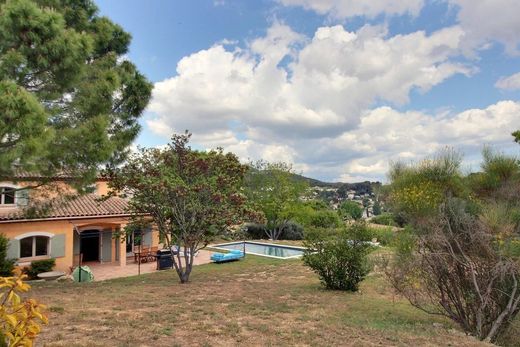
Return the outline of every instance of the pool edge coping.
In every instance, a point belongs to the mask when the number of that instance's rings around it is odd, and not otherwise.
[[[224,246],[228,245],[248,243],[252,244],[272,246],[291,248],[299,250],[306,250],[307,248],[299,246],[295,246],[279,244],[261,242],[251,241],[234,241],[230,242],[222,243],[214,245],[209,245],[206,247],[215,249],[228,251],[230,249],[218,247],[220,246]],[[304,255],[298,255],[286,257],[282,257],[274,256],[263,254],[252,252],[246,252],[246,255],[249,254],[266,257],[283,260],[294,259],[302,257]]]

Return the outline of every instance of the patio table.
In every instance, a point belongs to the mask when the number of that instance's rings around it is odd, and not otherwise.
[[[153,248],[143,249],[138,251],[134,251],[134,258],[135,262],[138,262],[145,263],[149,261],[155,261],[156,259],[156,255],[157,247],[151,247]]]

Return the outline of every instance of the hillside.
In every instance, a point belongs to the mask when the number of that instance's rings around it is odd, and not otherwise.
[[[317,179],[306,177],[302,175],[294,174],[295,180],[303,180],[308,182],[311,187],[336,188],[340,192],[345,192],[349,190],[354,190],[358,194],[372,193],[376,186],[381,186],[381,182],[372,182],[368,181],[351,183],[335,182],[324,182]]]

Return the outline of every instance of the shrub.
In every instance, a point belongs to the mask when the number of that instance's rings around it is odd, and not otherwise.
[[[393,228],[389,227],[373,227],[369,229],[372,238],[376,238],[379,243],[384,246],[392,245],[393,244],[396,237],[396,232],[391,229]]]
[[[14,267],[15,260],[13,259],[8,259],[7,256],[7,251],[9,243],[9,239],[4,235],[0,233],[0,276],[4,277],[8,277],[13,275],[12,274]]]
[[[244,225],[243,227],[237,230],[224,230],[226,231],[220,233],[219,235],[223,240],[232,241],[242,240],[249,239],[249,235],[246,231],[246,229]]]
[[[395,220],[394,215],[390,213],[384,213],[380,215],[376,215],[370,219],[370,222],[376,224],[390,226],[397,226],[397,224]]]
[[[482,340],[493,342],[508,328],[520,311],[520,294],[517,280],[520,276],[520,269],[515,247],[516,240],[503,239],[504,231],[498,232],[481,218],[467,213],[464,201],[459,199],[449,199],[442,205],[438,216],[420,224],[420,230],[415,230],[413,234],[405,233],[400,240],[403,244],[397,247],[395,265],[387,273],[396,291],[407,298],[411,304],[427,312],[445,316],[457,322],[464,331],[473,335]],[[510,230],[506,224],[505,231]]]
[[[37,275],[44,272],[52,271],[55,265],[55,259],[50,259],[40,260],[31,262],[31,264],[29,268],[25,268],[24,271],[29,277],[29,279],[38,279]]]
[[[335,211],[331,210],[320,210],[313,213],[309,215],[309,226],[316,228],[336,228],[341,225],[341,221],[338,215]]]
[[[380,202],[376,200],[372,208],[372,211],[374,216],[378,216],[382,214],[381,204]]]
[[[302,240],[304,237],[304,231],[303,227],[299,224],[291,221],[289,221],[286,225],[282,233],[280,238],[284,240]]]
[[[303,259],[304,263],[317,273],[323,285],[328,289],[353,291],[357,291],[359,284],[369,272],[369,268],[367,260],[367,256],[372,248],[367,241],[369,241],[371,236],[369,231],[363,223],[357,223],[347,228],[341,229],[313,229],[306,232],[304,245],[308,248],[304,253]]]
[[[362,218],[363,210],[363,208],[357,203],[353,201],[345,201],[345,202],[341,204],[338,210],[338,214],[344,219],[349,220],[358,220]]]
[[[2,304],[0,308],[0,345],[5,346],[32,346],[35,339],[41,330],[41,324],[48,324],[47,316],[42,312],[46,306],[39,304],[35,299],[22,299],[21,294],[29,291],[30,287],[24,280],[26,276],[21,274],[21,270],[16,270],[15,277],[4,277],[0,278],[0,297],[2,297]]]
[[[251,239],[266,239],[267,237],[266,230],[266,226],[262,224],[250,223],[248,223],[244,225],[243,229],[247,237]]]

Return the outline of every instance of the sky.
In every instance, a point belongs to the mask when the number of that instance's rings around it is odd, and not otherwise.
[[[173,133],[191,131],[193,147],[199,149],[223,148],[236,154],[244,161],[259,160],[291,162],[296,172],[325,181],[355,182],[369,180],[385,181],[390,163],[397,161],[414,162],[433,155],[446,148],[452,148],[464,154],[464,171],[479,170],[480,152],[486,145],[508,154],[518,155],[520,146],[514,143],[510,132],[520,127],[520,0],[156,0],[97,0],[101,15],[108,17],[132,34],[133,39],[127,56],[154,84],[152,98],[140,122],[143,129],[135,145],[147,147],[165,145]]]

